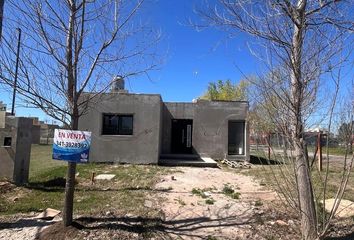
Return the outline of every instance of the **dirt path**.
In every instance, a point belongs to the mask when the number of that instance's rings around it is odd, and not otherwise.
[[[219,169],[205,168],[176,168],[179,172],[164,177],[160,184],[155,185],[157,189],[170,189],[160,195],[164,200],[162,210],[165,214],[165,232],[172,238],[179,237],[183,239],[214,239],[212,237],[219,239],[248,239],[253,233],[251,225],[257,221],[257,215],[262,214],[262,207],[263,203],[274,200],[276,196],[274,192],[266,190],[250,177]],[[231,193],[233,191],[234,198],[239,194],[239,199],[235,199],[233,199],[230,193],[228,196],[225,192]]]

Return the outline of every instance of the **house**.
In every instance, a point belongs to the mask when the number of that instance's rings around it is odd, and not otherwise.
[[[242,101],[214,101],[198,100],[194,102],[163,102],[160,94],[139,94],[129,93],[121,87],[108,93],[103,93],[93,97],[91,93],[86,93],[84,97],[89,97],[93,99],[87,107],[87,113],[79,119],[79,130],[92,131],[92,140],[90,154],[90,162],[99,162],[129,163],[146,164],[157,164],[166,158],[187,158],[191,156],[204,157],[215,159],[222,159],[226,157],[236,160],[249,160],[248,125],[246,119],[248,111],[248,102]]]
[[[50,124],[46,123],[43,121],[39,121],[38,117],[30,117],[33,121],[32,130],[32,144],[44,144],[48,145],[53,143],[54,134],[54,130],[56,129],[60,129],[60,126],[55,124]]]

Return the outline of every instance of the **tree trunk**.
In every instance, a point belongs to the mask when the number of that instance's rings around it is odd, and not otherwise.
[[[311,176],[309,168],[309,164],[304,143],[303,136],[304,129],[302,115],[302,109],[304,100],[303,97],[303,93],[305,88],[302,76],[302,60],[303,36],[305,29],[305,13],[307,1],[305,0],[298,0],[295,17],[291,57],[292,62],[291,81],[291,90],[293,111],[292,115],[291,124],[292,141],[294,146],[295,156],[295,171],[298,189],[298,198],[301,217],[301,226],[302,238],[306,240],[312,240],[317,239],[317,226],[316,209],[312,189]]]
[[[313,194],[312,189],[311,175],[310,174],[308,160],[305,156],[304,153],[303,145],[300,140],[300,142],[295,143],[295,154],[296,158],[295,162],[296,172],[296,176],[298,188],[298,195],[300,208],[301,220],[301,227],[303,239],[310,240],[317,239],[317,225],[316,212]]]
[[[78,130],[78,118],[79,118],[77,106],[76,95],[76,83],[74,75],[72,50],[73,48],[73,37],[74,27],[76,8],[75,2],[70,2],[70,13],[68,25],[69,30],[67,34],[66,51],[67,73],[67,81],[68,87],[67,92],[69,103],[72,108],[71,123],[71,130]],[[68,226],[72,225],[73,215],[73,205],[75,185],[76,163],[74,162],[68,162],[68,166],[67,173],[65,191],[65,197],[63,217],[63,222],[64,226]]]
[[[73,203],[74,197],[75,183],[76,163],[72,162],[68,162],[68,166],[67,173],[65,191],[65,198],[63,216],[63,220],[64,226],[68,226],[72,225],[73,217]]]
[[[68,226],[72,225],[73,217],[73,205],[75,186],[76,162],[68,162],[68,166],[67,173],[65,189],[65,198],[63,216],[63,220],[64,226]],[[71,119],[72,124],[71,125],[71,129],[73,130],[77,130],[78,128],[78,119],[77,108],[74,107],[73,115]]]

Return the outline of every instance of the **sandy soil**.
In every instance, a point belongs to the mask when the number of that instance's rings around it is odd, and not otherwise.
[[[251,225],[258,219],[254,216],[264,213],[260,206],[257,206],[276,199],[276,194],[260,186],[255,180],[250,177],[215,168],[176,168],[179,172],[164,177],[160,183],[156,185],[156,189],[171,189],[158,195],[164,199],[161,209],[165,214],[165,230],[172,238],[177,237],[185,239],[204,239],[214,237],[218,239],[245,239],[252,234],[252,229]],[[239,199],[234,199],[222,193],[225,183],[241,195]],[[193,189],[203,189],[207,198],[202,198],[200,195],[192,193]],[[214,200],[214,204],[207,204],[205,199],[210,199]]]

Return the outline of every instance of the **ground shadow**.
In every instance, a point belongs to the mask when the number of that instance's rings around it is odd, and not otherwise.
[[[47,181],[35,182],[31,182],[25,185],[26,188],[31,189],[39,190],[47,192],[63,192],[65,187],[66,182],[65,178],[59,177],[55,178],[54,178]]]
[[[47,226],[52,224],[54,222],[48,221],[44,221],[36,219],[20,219],[14,222],[0,222],[0,230],[3,229],[21,228],[28,227],[42,227]]]
[[[198,235],[197,230],[217,227],[220,228],[230,227],[240,225],[247,225],[255,222],[250,217],[242,221],[239,220],[240,216],[236,216],[231,216],[215,218],[203,217],[197,217],[167,220],[163,220],[160,218],[127,217],[118,218],[114,217],[113,218],[101,217],[86,217],[76,219],[81,223],[87,227],[84,228],[89,230],[106,229],[117,229],[140,234],[150,234],[152,233],[156,236],[162,236],[166,238],[174,236],[197,237],[206,237]],[[90,226],[90,224],[95,222],[100,222],[100,225]]]
[[[336,237],[328,237],[324,239],[326,240],[353,240],[354,238],[354,232],[350,233],[344,236]]]
[[[248,225],[254,223],[254,219],[248,217],[242,218],[243,213],[231,216],[214,218],[204,217],[178,218],[170,220],[164,220],[161,218],[137,217],[130,217],[126,216],[122,217],[81,217],[75,220],[75,225],[66,230],[61,223],[57,223],[43,230],[43,232],[39,235],[39,239],[60,239],[64,239],[68,237],[67,232],[69,231],[71,235],[73,228],[84,231],[111,230],[123,231],[134,234],[138,234],[142,236],[151,236],[151,234],[158,239],[175,239],[176,237],[199,238],[205,238],[206,236],[199,233],[195,230],[219,227],[222,228],[235,226]]]
[[[268,159],[263,157],[252,155],[250,157],[250,163],[254,164],[255,165],[280,165],[284,163],[281,162],[276,160]]]

